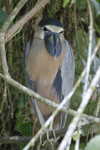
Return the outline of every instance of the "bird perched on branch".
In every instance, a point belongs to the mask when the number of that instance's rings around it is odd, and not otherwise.
[[[73,86],[75,68],[73,52],[71,47],[67,40],[66,41],[63,35],[63,31],[64,31],[62,23],[56,19],[52,18],[45,18],[40,21],[36,30],[33,37],[28,42],[25,49],[24,58],[24,68],[26,80],[28,87],[32,90],[46,98],[54,102],[59,104],[62,102],[63,98],[65,98],[71,90]],[[42,103],[31,97],[32,104],[41,127],[45,122],[52,114],[54,110],[53,108],[49,107]],[[53,129],[57,129],[65,127],[65,123],[68,115],[61,112],[59,112],[55,118],[53,122]],[[69,109],[70,100],[66,103],[65,107]]]

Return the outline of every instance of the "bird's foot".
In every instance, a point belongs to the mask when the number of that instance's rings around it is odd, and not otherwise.
[[[52,129],[51,131],[53,132],[54,139],[56,142],[56,138],[57,138],[54,130]]]
[[[51,144],[52,145],[53,145],[52,141],[49,137],[49,131],[47,131],[47,142],[48,140]]]
[[[40,136],[40,143],[43,147],[45,144],[45,142],[43,142],[42,137],[44,133],[43,132]]]
[[[43,136],[44,133],[43,132],[40,136],[40,143],[43,147],[47,142],[51,143],[52,146],[54,143],[55,140],[56,142],[56,137],[55,132],[52,128],[51,132],[53,133],[53,138],[50,138],[49,136],[49,132],[51,131],[48,131],[46,132],[47,140],[44,141],[42,140]]]
[[[53,134],[53,138],[49,138],[49,132],[47,130],[47,140],[53,145],[57,138],[54,130],[52,130],[54,129],[50,130]]]

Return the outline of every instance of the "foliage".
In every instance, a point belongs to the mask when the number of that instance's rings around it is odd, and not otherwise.
[[[61,2],[59,1],[57,1],[53,0],[52,3],[52,9],[48,10],[51,12],[49,12],[51,17],[55,18],[56,16],[57,18],[56,13],[59,11]]]
[[[83,0],[76,0],[76,4],[79,9],[84,9],[85,8],[87,4],[87,0],[81,1]]]
[[[69,2],[69,0],[64,0],[63,5],[63,7],[66,7]]]
[[[100,150],[100,135],[96,135],[98,136],[93,137],[89,142],[85,148],[85,150]]]
[[[91,1],[93,7],[94,13],[94,21],[95,19],[94,24],[95,30],[100,32],[100,1],[92,0]]]
[[[62,1],[54,0],[47,4],[47,5],[42,12],[40,12],[29,21],[21,30],[21,32],[16,35],[12,40],[12,44],[9,43],[6,45],[7,59],[9,62],[9,46],[11,46],[10,49],[12,49],[12,56],[11,54],[12,61],[10,65],[9,63],[9,71],[12,77],[16,80],[24,85],[26,85],[24,77],[23,68],[23,54],[25,46],[28,41],[28,40],[25,39],[29,39],[33,33],[38,23],[40,17],[41,19],[41,13],[43,18],[44,17],[53,17],[58,19],[61,20],[64,25],[64,34],[66,39],[68,40],[72,47],[74,52],[75,60],[75,79],[74,84],[77,81],[81,73],[86,65],[88,53],[89,36],[89,32],[88,28],[89,26],[89,22],[88,5],[87,0],[76,0],[76,5],[73,0],[66,0]],[[0,120],[1,127],[0,130],[1,130],[5,129],[2,135],[8,134],[7,136],[12,135],[10,136],[18,134],[16,135],[28,136],[32,135],[33,125],[33,124],[29,119],[28,117],[30,113],[30,109],[27,106],[27,101],[28,97],[24,94],[21,92],[16,91],[13,87],[10,87],[11,100],[13,101],[14,110],[14,114],[16,114],[12,120],[8,115],[8,111],[10,111],[10,105],[8,100],[8,96],[6,101],[7,101],[3,108],[2,112],[6,113],[5,114],[1,113]],[[94,20],[93,19],[95,33],[93,35],[93,41],[92,45],[94,50],[96,45],[96,41],[100,38],[100,0],[91,0],[91,3],[93,8]],[[97,104],[99,107],[99,101],[100,97],[98,96],[99,90],[97,87],[96,94],[95,92],[96,96],[94,99],[92,96],[91,100],[86,108],[84,112],[85,113],[89,115],[93,115],[97,117],[98,117],[100,112],[96,113]],[[74,94],[71,103],[70,108],[77,110],[82,98],[83,86],[85,81],[84,77],[81,83]],[[16,17],[9,27],[9,28],[22,17],[36,4],[37,0],[36,1],[28,0],[27,4],[25,5]],[[91,65],[91,68],[89,78],[88,86],[89,86],[100,64],[100,52],[98,52],[93,61]],[[88,143],[85,149],[86,150],[100,148],[100,142],[97,142],[100,140],[100,136],[96,136]],[[7,11],[7,10],[0,9],[0,28],[1,28],[8,16]],[[88,137],[87,131],[88,133],[89,131],[89,135],[91,134],[92,130],[86,128],[86,129],[82,131],[82,136]],[[3,97],[4,86],[4,82],[0,79],[0,85],[2,85],[0,93],[0,97]],[[10,1],[13,3],[11,4],[12,11],[16,5],[19,1],[20,0],[13,0],[15,1]],[[72,117],[68,115],[68,119],[66,123],[66,126],[70,124]],[[80,149],[81,149],[86,146],[85,145],[84,143],[80,143]],[[72,144],[69,150],[73,150],[76,144]],[[22,149],[25,144],[19,144],[20,148]],[[3,0],[2,2],[3,6],[2,8],[3,8],[5,4]],[[15,126],[13,127],[11,131],[10,126]],[[94,131],[94,134],[98,134],[98,133]],[[36,124],[36,128],[38,128],[39,130],[39,128]],[[76,135],[75,139],[77,139],[76,137],[80,135]],[[75,13],[75,8],[73,7],[76,7],[76,11]],[[68,5],[71,4],[70,6]],[[6,122],[5,124],[3,123]]]
[[[93,6],[94,14],[94,19],[96,19],[99,15],[100,17],[100,2],[99,2],[95,0],[91,0],[92,6]]]
[[[28,120],[28,116],[30,113],[29,107],[28,109],[27,106],[27,96],[26,95],[22,93],[20,97],[19,96],[18,105],[18,110],[16,114],[17,121],[15,126],[15,130],[19,131],[23,136],[31,136],[32,135],[33,123]],[[22,149],[26,144],[20,144],[20,148]]]
[[[0,8],[0,29],[8,17],[8,14],[2,10]],[[8,29],[15,24],[12,22],[9,27]]]

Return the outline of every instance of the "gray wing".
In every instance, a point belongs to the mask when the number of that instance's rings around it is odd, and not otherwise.
[[[30,49],[32,44],[33,38],[31,38],[28,42],[25,48],[24,53],[24,57],[23,62],[24,66],[24,70],[26,81],[28,88],[36,92],[37,92],[37,82],[35,81],[30,80],[30,78],[26,70],[26,58],[28,53]],[[33,107],[34,110],[38,120],[40,124],[41,125],[40,121],[43,122],[45,121],[43,120],[39,120],[38,113],[41,117],[42,119],[43,117],[41,115],[41,113],[36,111],[38,110],[39,111],[37,107],[38,107],[35,100],[33,100],[35,99],[31,97],[31,100]]]
[[[73,86],[74,79],[75,67],[74,57],[72,49],[70,45],[67,40],[64,40],[65,47],[66,51],[66,54],[65,54],[61,70],[62,84],[62,93],[64,97],[64,98],[68,95],[71,90]],[[67,114],[62,113],[62,127],[64,127],[66,122],[67,116]],[[69,108],[70,103],[70,99],[65,105],[66,108]]]

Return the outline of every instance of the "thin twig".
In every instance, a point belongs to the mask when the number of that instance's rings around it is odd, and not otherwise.
[[[8,43],[7,50],[8,64],[11,65],[12,63],[12,38]],[[10,15],[11,11],[11,7],[10,2],[9,0],[5,0],[6,10],[7,10],[7,14]]]
[[[13,104],[11,98],[11,94],[9,89],[9,85],[8,87],[8,93],[9,101],[11,112],[11,118],[13,118],[14,114]]]
[[[3,137],[0,137],[0,143],[3,143],[1,144],[6,143],[19,143],[17,144],[22,143],[27,143],[31,140],[32,136],[19,136],[5,137],[1,136]],[[63,137],[68,128],[69,127],[67,127],[57,130],[55,130],[55,133],[56,137],[62,136]],[[94,124],[86,124],[84,125],[83,125],[79,128],[81,129],[83,129],[91,126],[92,125]],[[47,133],[44,133],[42,136],[42,141],[43,143],[46,139],[47,141]],[[49,133],[49,138],[51,139],[54,135],[52,131],[48,131]],[[39,137],[36,143],[36,144],[40,142],[40,138]],[[78,128],[76,128],[76,132],[78,129]]]
[[[75,150],[79,150],[80,138],[80,136],[76,141],[75,146]]]
[[[8,70],[7,62],[6,57],[5,46],[4,41],[4,37],[5,33],[0,33],[0,48],[1,60],[3,72],[4,75],[9,77],[10,76]]]
[[[81,62],[83,68],[84,68],[84,64],[82,58],[80,54],[78,42],[78,37],[77,32],[78,34],[77,27],[77,23],[76,10],[76,0],[74,0],[74,11],[75,25],[75,36],[76,48],[79,58]]]
[[[87,91],[88,83],[88,81],[90,69],[91,62],[90,64],[92,50],[92,46],[93,34],[93,17],[92,10],[90,2],[90,0],[88,0],[89,13],[90,21],[89,34],[89,42],[88,53],[87,64],[87,68],[86,72],[85,81],[83,95],[83,100],[84,98],[85,92]]]
[[[79,123],[78,125],[77,129],[78,127],[78,133],[77,131],[78,136],[75,143],[75,150],[79,150],[80,138],[80,133],[81,135],[80,128],[81,128]]]

